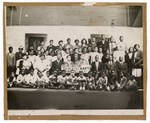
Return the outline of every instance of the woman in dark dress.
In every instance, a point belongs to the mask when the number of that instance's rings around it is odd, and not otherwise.
[[[130,47],[127,54],[125,56],[125,61],[127,64],[129,73],[131,76],[132,72],[133,65],[134,59],[134,48],[132,47]]]

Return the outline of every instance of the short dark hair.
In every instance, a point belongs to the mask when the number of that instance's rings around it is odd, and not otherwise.
[[[13,49],[13,47],[11,45],[8,49],[11,50],[9,49]]]
[[[71,39],[72,38],[67,38],[67,43],[69,39],[70,41]]]
[[[81,41],[81,44],[83,44],[83,40],[85,40],[85,44],[87,44],[87,41],[84,37]]]
[[[140,47],[140,45],[139,44],[135,44],[134,47],[135,49],[137,45],[138,46]]]

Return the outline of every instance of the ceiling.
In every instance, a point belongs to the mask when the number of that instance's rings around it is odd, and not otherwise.
[[[84,26],[108,26],[112,25],[117,26],[129,26],[142,27],[142,10],[140,6],[129,6],[131,7],[125,6],[68,6],[21,6],[16,6],[12,7],[10,6],[6,8],[7,26],[12,26],[16,25],[25,26],[59,26],[63,25]]]

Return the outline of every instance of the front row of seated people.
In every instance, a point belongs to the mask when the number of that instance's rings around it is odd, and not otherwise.
[[[30,69],[30,73],[29,74],[25,74],[25,69],[22,69],[20,74],[19,74],[17,78],[15,78],[15,74],[12,72],[11,76],[8,79],[8,87],[18,87],[31,88],[46,89],[44,88],[53,89],[60,89],[79,90],[91,90],[110,91],[120,91],[129,90],[133,91],[137,90],[137,83],[134,76],[131,76],[129,80],[127,78],[124,73],[124,72],[121,71],[117,77],[114,71],[111,71],[111,78],[108,78],[105,72],[106,71],[103,71],[99,74],[97,78],[95,77],[94,79],[93,74],[92,70],[88,72],[87,77],[84,75],[83,71],[79,71],[79,73],[78,77],[73,69],[68,76],[65,70],[62,70],[60,75],[57,74],[57,71],[53,71],[52,75],[49,74],[49,72],[48,70],[44,76],[41,71],[37,71],[37,75],[34,70],[35,69]]]

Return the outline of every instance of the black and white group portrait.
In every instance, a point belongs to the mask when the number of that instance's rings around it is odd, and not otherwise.
[[[6,6],[6,65],[6,69],[8,97],[8,109],[58,109],[73,109],[71,110],[81,109],[143,109],[143,87],[144,83],[143,78],[143,62],[144,58],[143,45],[143,33],[142,10],[142,6],[123,6],[116,6]]]

